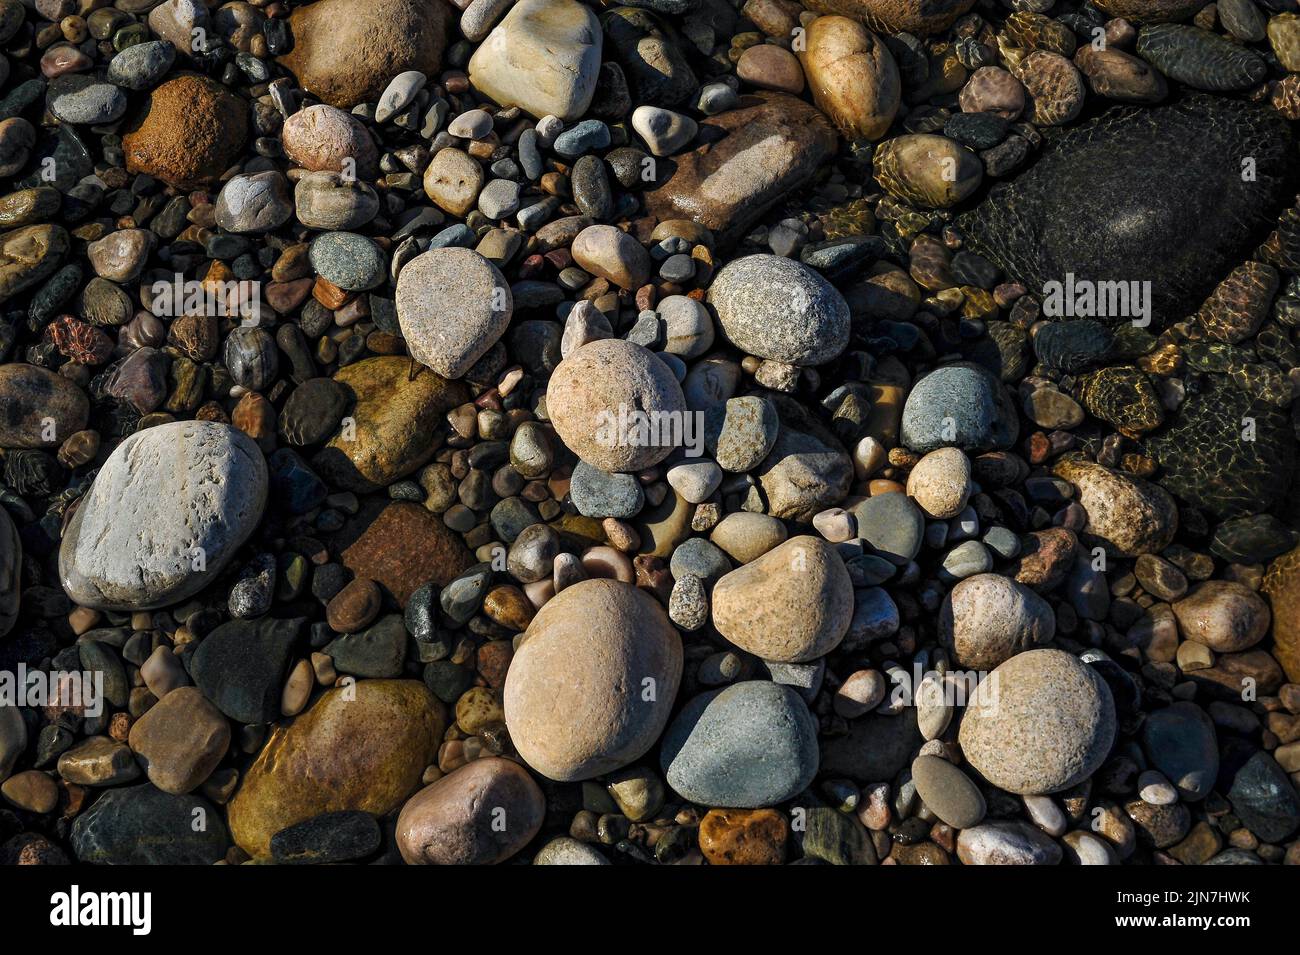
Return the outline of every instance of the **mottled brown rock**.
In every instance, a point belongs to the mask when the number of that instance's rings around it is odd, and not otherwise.
[[[1229,653],[1247,650],[1261,641],[1268,630],[1270,621],[1269,607],[1261,597],[1244,585],[1235,581],[1211,580],[1197,585],[1187,596],[1173,603],[1172,607],[1184,639],[1198,641],[1219,653]]]
[[[17,363],[0,365],[0,449],[52,449],[86,426],[90,408],[88,397],[73,381],[39,366]]]
[[[373,491],[413,472],[432,457],[446,431],[445,412],[470,400],[465,384],[449,381],[401,356],[384,356],[359,361],[340,370],[333,379],[347,390],[352,402],[337,433],[313,460],[318,470],[331,484],[357,492]]]
[[[1053,469],[1055,474],[1074,484],[1078,491],[1077,499],[1089,517],[1082,534],[1085,544],[1101,543],[1111,554],[1128,557],[1161,551],[1172,542],[1178,527],[1177,508],[1171,496],[1164,489],[1141,479],[1110,470],[1098,464],[1075,458],[1062,458]]]
[[[343,529],[336,541],[342,563],[357,576],[376,581],[404,606],[413,591],[431,580],[442,588],[471,565],[473,559],[459,535],[448,528],[438,516],[415,503],[374,501],[367,504]]]
[[[800,536],[788,540],[753,561],[723,576],[714,587],[711,604],[714,625],[730,642],[766,660],[782,662],[808,662],[835,650],[847,632],[854,610],[853,588],[849,574],[834,547],[818,537]]]
[[[805,48],[800,57],[814,101],[847,138],[880,139],[887,132],[899,107],[902,92],[900,75],[893,57],[882,40],[856,21],[844,16],[817,17],[807,29]]]
[[[489,757],[475,760],[424,788],[406,803],[397,820],[396,841],[403,858],[410,865],[489,865],[504,861],[522,849],[540,830],[545,814],[545,798],[525,768],[508,759]]]
[[[352,685],[326,691],[306,712],[285,725],[275,727],[229,804],[229,824],[234,841],[254,858],[269,858],[271,837],[286,827],[330,811],[359,810],[382,816],[396,809],[419,785],[424,769],[434,760],[446,726],[445,709],[420,682],[408,680],[362,680]]]
[[[181,189],[193,189],[212,184],[241,156],[248,132],[247,105],[219,84],[203,76],[183,74],[165,82],[152,91],[125,131],[122,142],[128,172],[149,174]]]
[[[667,180],[646,195],[647,211],[661,220],[689,218],[711,230],[721,245],[729,245],[742,235],[769,207],[809,181],[814,172],[835,153],[839,142],[831,125],[820,111],[795,97],[779,93],[764,93],[742,97],[738,107],[702,121],[696,141],[705,144],[689,153],[658,163],[670,172]]]
[[[294,49],[277,60],[297,77],[301,86],[328,104],[347,110],[362,102],[376,102],[391,78],[404,71],[415,70],[437,77],[447,39],[447,23],[450,8],[446,4],[424,0],[319,0],[294,9],[289,22],[295,39]]]
[[[1112,17],[1120,17],[1136,23],[1150,23],[1180,21],[1189,19],[1206,5],[1205,0],[1097,0],[1096,6]]]
[[[131,726],[128,742],[152,783],[165,792],[176,794],[189,793],[207,779],[225,755],[230,743],[230,726],[225,716],[194,687],[184,686],[169,692]]]
[[[780,865],[784,863],[789,826],[784,817],[776,810],[768,808],[752,809],[713,808],[700,821],[698,838],[701,851],[710,865]]]
[[[1268,568],[1261,589],[1268,599],[1272,610],[1273,632],[1273,644],[1272,653],[1284,670],[1290,682],[1300,683],[1300,546],[1276,558]]]

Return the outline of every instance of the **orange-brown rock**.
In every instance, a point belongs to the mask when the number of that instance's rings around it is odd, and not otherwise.
[[[414,590],[431,580],[442,588],[472,564],[472,556],[460,537],[446,526],[440,518],[419,505],[411,502],[375,503],[365,506],[344,528],[338,541],[342,562],[358,577],[371,579],[391,593],[403,607]],[[376,506],[383,507],[376,514]]]
[[[752,809],[713,808],[702,818],[699,829],[699,846],[706,860],[712,865],[779,865],[784,863],[789,827],[784,817],[776,810],[768,808]]]
[[[214,183],[241,155],[247,136],[247,105],[219,84],[203,76],[183,74],[163,83],[151,92],[122,136],[128,172],[148,174],[180,189],[193,189]]]
[[[376,101],[394,75],[413,69],[437,77],[446,43],[449,5],[439,0],[319,0],[294,9],[289,20],[295,41],[294,49],[277,60],[297,77],[302,87],[330,105],[348,110],[359,103]]]

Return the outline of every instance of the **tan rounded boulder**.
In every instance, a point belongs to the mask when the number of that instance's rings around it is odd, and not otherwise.
[[[1183,638],[1206,645],[1220,654],[1247,650],[1259,643],[1268,631],[1271,618],[1269,606],[1257,593],[1239,582],[1223,580],[1208,580],[1199,584],[1184,597],[1174,602],[1172,608]]]
[[[945,598],[939,617],[939,635],[944,646],[951,650],[959,666],[978,670],[991,670],[1016,654],[1048,643],[1055,635],[1055,614],[1050,604],[1029,588],[1001,574],[985,573],[962,579]]]
[[[348,110],[359,103],[376,101],[394,76],[413,69],[431,76],[438,74],[447,40],[448,4],[423,0],[320,0],[294,9],[290,18],[295,47],[277,60],[297,77],[301,87],[331,105]]]
[[[1272,612],[1274,645],[1271,652],[1285,671],[1290,682],[1300,683],[1300,546],[1276,558],[1268,568],[1261,589],[1268,598]]]
[[[719,632],[733,644],[766,660],[781,662],[806,662],[825,655],[839,645],[849,627],[854,611],[854,593],[850,576],[834,546],[819,538],[805,535],[791,538],[749,563],[721,577],[712,594],[713,623]]]
[[[1053,470],[1055,475],[1068,481],[1078,489],[1077,499],[1089,517],[1081,535],[1088,544],[1099,543],[1113,555],[1128,557],[1160,552],[1171,543],[1178,529],[1178,513],[1173,498],[1162,488],[1147,481],[1111,470],[1099,464],[1076,458],[1061,458]]]
[[[236,843],[254,858],[269,858],[271,837],[284,828],[328,812],[358,810],[381,816],[398,808],[419,785],[425,768],[434,761],[446,727],[445,708],[422,683],[411,680],[365,680],[326,691],[308,710],[285,725],[275,727],[228,806],[230,830]]]
[[[182,74],[161,84],[148,95],[143,105],[124,132],[122,143],[128,172],[148,174],[180,189],[193,189],[212,184],[240,157],[247,137],[248,109],[246,104],[219,84],[203,76]]]
[[[805,47],[800,57],[815,102],[845,136],[852,139],[880,139],[888,130],[899,108],[901,96],[901,80],[895,60],[882,40],[857,21],[841,16],[825,16],[815,19],[807,29]]]
[[[644,346],[619,339],[602,339],[582,345],[556,367],[546,391],[546,407],[552,423],[565,445],[587,463],[608,472],[629,472],[651,467],[664,460],[682,440],[685,423],[685,400],[679,383],[667,365]]]
[[[402,857],[409,865],[492,865],[506,860],[525,846],[540,830],[545,814],[545,799],[537,784],[520,764],[497,756],[474,760],[421,790],[406,803],[397,819],[396,840]]]
[[[644,591],[613,579],[590,579],[567,587],[543,606],[524,634],[507,673],[504,691],[505,722],[518,752],[535,771],[558,781],[585,780],[622,768],[644,755],[656,743],[668,720],[681,677],[683,661],[681,640],[662,607]]]
[[[960,448],[946,447],[928,453],[914,466],[907,479],[906,492],[932,518],[944,520],[956,517],[966,506],[972,491],[971,462]]]
[[[1088,779],[1106,760],[1116,735],[1116,713],[1110,690],[1098,672],[1067,652],[1053,649],[1039,649],[1020,653],[1000,665],[980,683],[965,707],[958,738],[963,753],[971,766],[993,785],[1017,795],[1038,795],[1061,791]]]

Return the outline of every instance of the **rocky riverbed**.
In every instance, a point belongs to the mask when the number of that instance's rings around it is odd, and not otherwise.
[[[22,864],[1300,864],[1300,507],[1294,492],[1300,379],[1300,10],[1287,0],[639,0],[624,6],[565,0],[0,0],[0,862]]]

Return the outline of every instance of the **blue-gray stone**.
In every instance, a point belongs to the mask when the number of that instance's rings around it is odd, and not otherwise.
[[[692,574],[702,579],[709,588],[733,568],[731,563],[723,551],[704,537],[688,538],[675,549],[670,560],[670,571],[673,577],[679,579],[687,574]]]
[[[604,149],[610,145],[611,139],[609,127],[603,121],[593,119],[581,121],[555,138],[553,148],[556,153],[567,158],[573,158],[594,150]]]
[[[221,813],[207,801],[195,795],[171,795],[147,783],[141,785],[108,790],[85,812],[76,818],[72,828],[71,841],[76,858],[83,863],[118,865],[212,865],[224,857],[228,840]]]
[[[110,82],[129,90],[140,91],[152,88],[157,85],[170,69],[176,58],[176,47],[169,41],[156,40],[133,45],[114,56],[109,65],[107,77]]]
[[[370,627],[358,633],[342,635],[334,639],[323,650],[332,658],[334,667],[338,672],[364,678],[392,678],[401,676],[405,657],[407,632],[401,615],[391,614],[381,618]]]
[[[963,362],[939,367],[916,382],[906,400],[901,422],[901,444],[923,454],[941,447],[954,446],[969,452],[980,452],[1010,448],[1016,440],[1019,428],[1016,407],[997,377],[982,366]]]
[[[376,287],[384,281],[387,269],[387,255],[371,238],[348,232],[327,232],[316,238],[310,246],[309,257],[312,266],[319,275],[345,291],[362,291]]]
[[[641,485],[634,475],[604,472],[580,460],[575,466],[570,479],[570,500],[583,516],[595,518],[611,517],[623,519],[638,515],[644,504],[644,493]]]
[[[672,789],[687,800],[704,805],[746,808],[772,806],[794,797],[811,783],[818,770],[817,722],[796,690],[792,687],[764,681],[746,681],[718,691],[706,692],[688,702],[665,733],[661,751],[661,766]]]
[[[919,553],[924,536],[925,524],[922,512],[906,495],[898,493],[876,495],[861,502],[852,509],[857,522],[858,535],[870,545],[877,554],[900,566],[914,559]]]
[[[1184,801],[1195,801],[1205,798],[1213,787],[1219,770],[1219,755],[1217,735],[1213,722],[1201,707],[1189,702],[1178,702],[1148,715],[1143,727],[1143,747],[1151,764],[1173,783]]]

